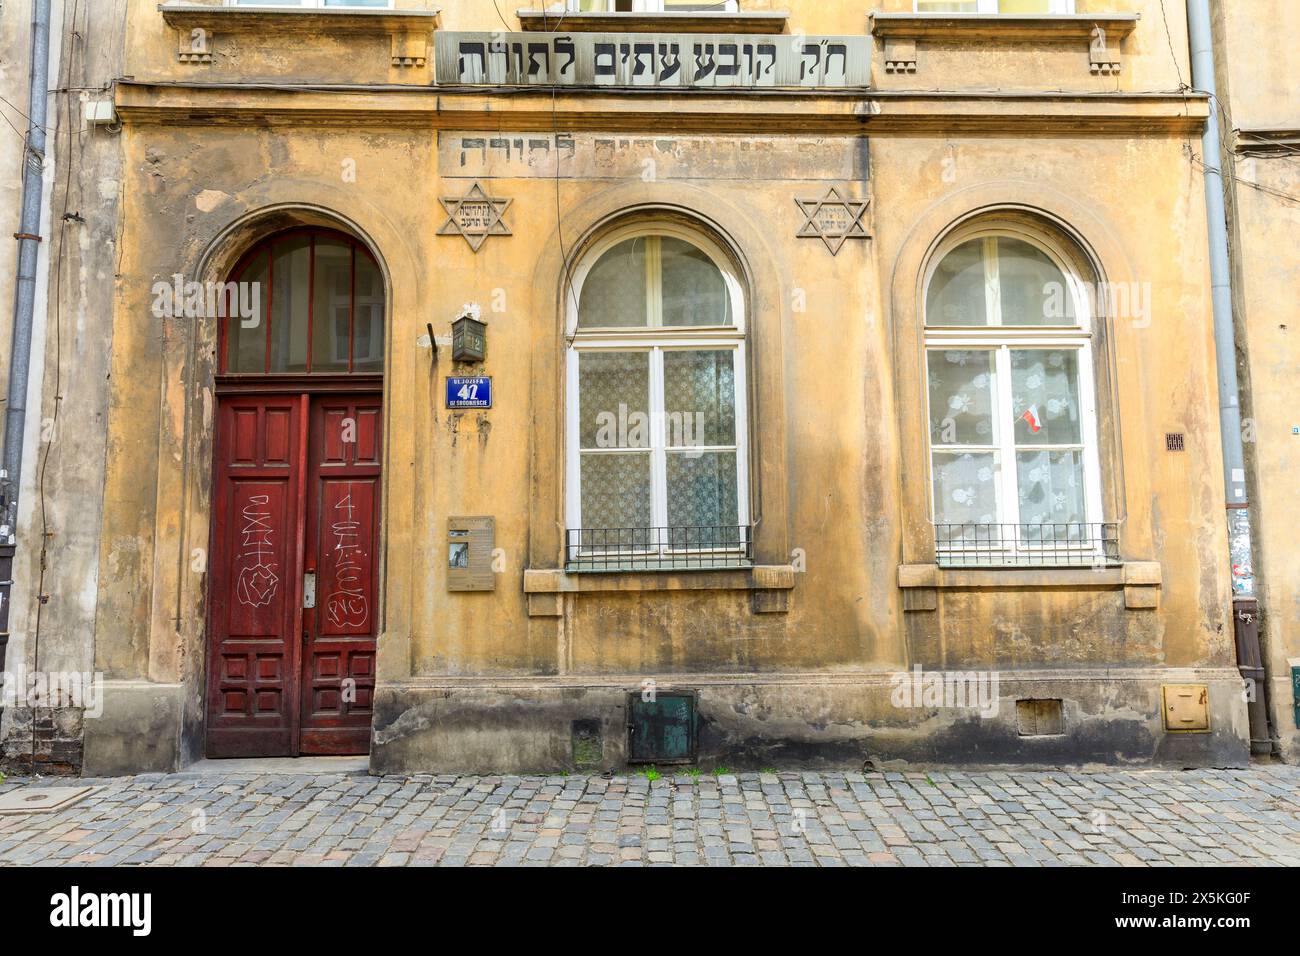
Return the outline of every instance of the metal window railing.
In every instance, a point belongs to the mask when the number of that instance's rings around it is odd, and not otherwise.
[[[735,568],[752,566],[753,548],[751,528],[745,525],[731,526],[686,526],[611,528],[579,528],[566,530],[566,569],[570,571],[608,572],[634,570],[672,570]]]
[[[940,567],[1111,567],[1122,563],[1119,546],[1119,524],[1114,522],[1062,522],[1058,523],[935,523],[936,557]]]

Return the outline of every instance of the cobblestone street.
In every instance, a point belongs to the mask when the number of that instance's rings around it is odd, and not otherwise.
[[[9,778],[0,788],[93,784],[100,788],[79,803],[53,813],[0,816],[1,864],[306,865],[848,865],[1300,865],[1300,767],[1267,766],[1246,770],[1216,771],[762,773],[647,778],[643,776],[447,776],[373,777],[360,773],[193,772],[94,780]]]

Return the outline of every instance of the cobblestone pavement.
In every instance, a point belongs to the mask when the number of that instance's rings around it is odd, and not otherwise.
[[[11,779],[0,787],[93,784],[103,787],[82,802],[55,813],[0,816],[0,864],[405,865],[594,865],[687,864],[726,865],[1300,865],[1300,767],[1269,766],[1228,771],[763,773],[666,777],[651,781],[642,776],[374,776],[351,774],[176,773],[81,781]]]

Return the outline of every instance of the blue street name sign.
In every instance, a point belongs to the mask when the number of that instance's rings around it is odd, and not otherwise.
[[[446,407],[450,409],[463,408],[492,408],[491,380],[490,376],[477,376],[473,377],[446,377]]]

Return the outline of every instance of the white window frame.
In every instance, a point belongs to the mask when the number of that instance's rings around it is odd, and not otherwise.
[[[652,527],[669,527],[667,492],[668,421],[664,411],[663,354],[668,351],[733,351],[735,445],[717,446],[689,446],[696,452],[735,451],[737,473],[737,527],[743,529],[740,548],[671,549],[666,545],[635,553],[666,558],[741,551],[748,542],[750,518],[745,299],[742,282],[722,250],[698,232],[672,223],[644,222],[617,229],[601,239],[583,257],[572,278],[566,301],[566,463],[565,474],[566,528],[583,529],[581,501],[581,458],[584,454],[627,453],[628,448],[582,449],[580,445],[579,359],[585,351],[649,352],[648,400],[652,411],[650,432],[651,512]],[[605,253],[627,239],[653,236],[670,237],[685,241],[706,254],[722,274],[734,324],[728,326],[578,328],[578,310],[583,286],[590,271]],[[647,303],[652,312],[659,308],[658,278],[653,267],[647,270]],[[582,556],[599,556],[602,552],[583,549]]]
[[[926,467],[932,523],[941,524],[935,485],[934,452],[996,454],[998,463],[997,507],[996,524],[1017,526],[1017,533],[997,548],[987,542],[935,541],[938,553],[1003,550],[1012,564],[1019,557],[1030,557],[1037,551],[1095,553],[1095,560],[1104,561],[1103,544],[1096,539],[1079,542],[1045,539],[1039,544],[1020,540],[1020,519],[1017,450],[1054,451],[1079,449],[1079,443],[1017,446],[1015,439],[1010,349],[1069,349],[1078,355],[1078,396],[1083,459],[1084,523],[1090,525],[1105,523],[1098,442],[1092,301],[1086,284],[1072,267],[1063,247],[1044,236],[1009,223],[987,223],[974,228],[959,230],[947,238],[932,257],[922,284],[923,355],[922,364],[927,455]],[[993,437],[990,445],[934,444],[931,423],[928,353],[947,349],[994,351],[996,388],[991,411]],[[1002,325],[996,243],[998,237],[1022,240],[1046,254],[1063,276],[1077,321],[1075,325],[1045,326]],[[926,323],[930,284],[939,265],[959,245],[977,239],[987,243],[982,253],[986,315],[991,323],[983,326],[931,326]]]
[[[682,12],[687,13],[704,11],[676,11],[666,8],[664,0],[632,0],[632,12],[643,12],[647,13],[662,12]],[[738,0],[720,0],[720,2],[709,4],[709,12],[738,12]],[[614,12],[615,0],[604,0],[606,10],[600,11],[581,11],[587,13]],[[568,8],[570,12],[579,12],[580,0],[568,0]],[[708,0],[699,0],[701,4]]]
[[[326,0],[294,0],[278,3],[267,0],[225,0],[226,6],[253,8],[269,11],[276,10],[309,9],[327,9]],[[364,5],[356,3],[329,4],[328,9],[382,10],[387,9],[393,9],[394,0],[387,0],[383,5],[377,6],[372,4]]]
[[[1074,0],[1050,0],[1049,9],[1045,15],[1074,14]],[[977,0],[977,10],[966,12],[983,15],[996,15],[1000,13],[999,6],[999,0]],[[914,0],[914,12],[925,13],[935,13],[935,15],[942,15],[942,11],[930,11],[922,9],[922,0]],[[1026,16],[1032,16],[1037,14],[1016,14]]]

